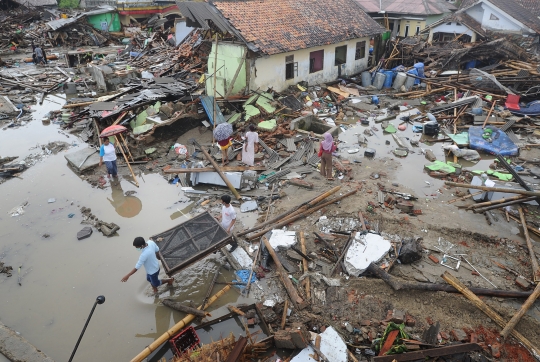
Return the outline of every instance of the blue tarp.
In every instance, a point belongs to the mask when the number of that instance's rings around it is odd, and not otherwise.
[[[522,107],[521,108],[521,105],[519,110],[509,109],[512,114],[514,114],[524,116],[526,115],[531,116],[536,116],[540,115],[540,100],[536,100],[527,104],[526,106]]]
[[[214,97],[212,96],[204,96],[200,95],[201,103],[208,116],[209,120],[212,125],[214,125],[214,111],[213,107],[215,102],[214,101]],[[220,109],[219,105],[216,104],[216,125],[223,123],[227,122],[226,121]]]
[[[484,139],[483,136],[486,130],[479,126],[475,127],[474,126],[469,128],[469,148],[474,150],[481,151],[494,155],[511,156],[515,156],[519,154],[519,149],[504,132],[493,126],[486,127],[486,129],[490,129],[492,132],[490,139]]]
[[[250,270],[239,270],[235,272],[239,280],[235,280],[232,282],[237,282],[248,283],[249,276],[251,272]],[[257,281],[256,274],[255,272],[254,272],[251,279],[251,283],[253,283]],[[246,288],[242,285],[235,285],[240,289]]]

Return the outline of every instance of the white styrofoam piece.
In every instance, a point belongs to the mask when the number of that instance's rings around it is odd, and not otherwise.
[[[253,265],[253,261],[247,253],[242,247],[237,247],[231,254],[237,261],[241,266],[242,268],[251,269],[252,265]]]
[[[252,200],[243,203],[240,208],[241,210],[241,212],[247,212],[255,210],[257,210],[258,206],[257,202],[258,201]]]
[[[324,332],[320,334],[321,340],[320,350],[330,362],[347,362],[347,348],[345,343],[333,327],[328,327]],[[308,346],[290,361],[293,362],[308,362],[315,361],[311,356],[316,354],[311,346]],[[316,334],[311,332],[312,342],[315,341]]]
[[[269,240],[269,242],[273,249],[275,249],[279,247],[288,249],[289,248],[296,243],[296,231],[288,231],[277,229],[276,230],[272,230],[272,234]]]
[[[348,273],[352,276],[358,276],[366,270],[370,263],[374,262],[375,263],[381,260],[391,248],[391,243],[379,235],[370,233],[363,235],[357,233],[353,241],[346,254],[344,262]]]
[[[192,172],[190,179],[193,185],[196,185],[200,183],[227,186],[221,178],[217,172]],[[224,172],[224,173],[233,186],[237,189],[240,189],[241,185],[242,173],[240,172]]]

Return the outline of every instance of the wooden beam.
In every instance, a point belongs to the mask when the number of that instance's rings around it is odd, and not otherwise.
[[[203,168],[195,168],[169,169],[162,172],[169,174],[191,173],[210,172],[217,172],[213,167],[205,167]],[[226,167],[221,167],[221,171],[226,172],[240,172],[248,170],[259,171],[264,171],[268,169],[263,166],[255,166],[251,167],[247,166],[224,166]]]
[[[533,272],[533,279],[537,284],[540,280],[540,272],[537,258],[536,257],[531,240],[529,235],[526,220],[523,211],[522,207],[519,207],[518,209],[520,216],[521,222],[523,229],[528,249],[530,255]]]
[[[289,303],[288,299],[285,299],[283,312],[282,314],[281,325],[280,323],[281,330],[284,330],[285,328],[286,320],[288,311],[288,307]]]
[[[500,192],[507,193],[520,194],[524,195],[540,197],[540,192],[530,191],[518,189],[514,189],[497,187],[477,186],[468,184],[452,182],[446,180],[445,185],[463,188],[477,189],[479,190]]]
[[[529,298],[525,302],[519,310],[511,319],[506,325],[500,333],[503,338],[507,338],[507,337],[515,327],[520,320],[523,316],[533,305],[536,300],[540,295],[540,282],[535,288],[533,292]]]
[[[425,360],[433,358],[442,356],[446,356],[454,354],[474,351],[482,349],[481,346],[475,343],[466,343],[462,344],[454,345],[449,346],[419,351],[391,355],[374,357],[372,362],[391,362],[395,361],[400,362],[408,361]]]
[[[308,275],[305,280],[306,280],[305,284],[306,296],[308,300],[311,300],[311,293],[310,278]],[[306,249],[304,233],[303,231],[300,231],[300,236],[301,250],[303,254],[307,255],[307,249]],[[304,273],[308,273],[308,262],[305,258],[301,258],[303,259],[303,269]]]
[[[297,310],[301,310],[307,306],[307,303],[299,296],[298,292],[290,280],[287,273],[283,267],[277,256],[277,255],[266,237],[263,236],[262,239],[266,248],[270,254],[276,265],[277,271],[276,271],[280,278],[294,306]]]

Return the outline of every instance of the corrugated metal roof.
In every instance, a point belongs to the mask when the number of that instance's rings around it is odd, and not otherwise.
[[[117,11],[113,6],[104,5],[99,7],[99,8],[91,11],[79,14],[73,18],[53,20],[46,24],[53,30],[57,30],[73,23],[74,23],[82,17],[96,15],[108,13]]]
[[[30,5],[35,7],[44,6],[56,6],[58,1],[54,0],[13,0],[17,3],[23,5]]]
[[[80,17],[76,17],[74,18],[63,19],[53,20],[47,23],[47,25],[53,30],[57,30],[63,27],[76,22],[79,18]]]
[[[202,28],[206,30],[210,29],[208,22],[210,19],[223,33],[235,33],[228,23],[215,9],[207,3],[199,2],[191,2],[175,1],[180,11],[188,20],[187,25],[192,27],[194,26]],[[194,24],[190,24],[191,21]]]

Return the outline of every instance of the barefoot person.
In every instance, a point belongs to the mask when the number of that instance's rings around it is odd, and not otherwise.
[[[158,259],[157,259],[159,248],[152,240],[145,241],[143,237],[136,237],[133,242],[133,246],[141,252],[139,259],[134,269],[133,269],[125,276],[120,280],[126,283],[130,276],[137,272],[140,267],[144,265],[147,276],[147,281],[151,284],[154,294],[158,292],[157,287],[165,283],[172,285],[174,279],[170,278],[159,280],[159,275],[160,269]]]
[[[332,172],[332,153],[338,148],[335,144],[332,135],[327,132],[323,134],[324,140],[320,142],[320,147],[319,154],[321,158],[321,163],[320,174],[328,180],[334,180]]]
[[[224,140],[218,141],[218,144],[222,154],[222,166],[224,166],[228,164],[229,163],[228,156],[228,149],[231,145],[232,146],[231,138],[229,136],[228,138]]]
[[[117,166],[116,161],[117,159],[115,146],[111,143],[108,137],[103,138],[103,143],[100,148],[100,159],[99,166],[101,166],[104,162],[106,166],[108,174],[108,178],[113,177],[117,178]]]

